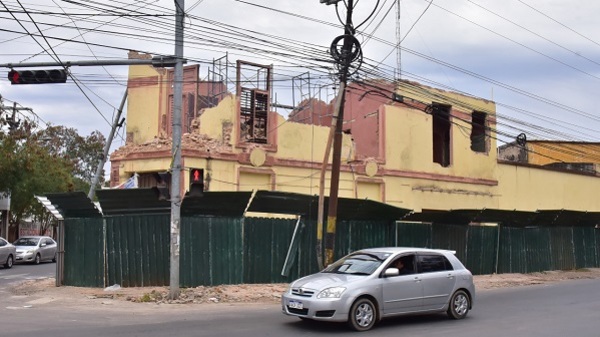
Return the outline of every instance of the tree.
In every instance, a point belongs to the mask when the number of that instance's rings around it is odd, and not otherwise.
[[[97,131],[86,137],[79,136],[75,129],[58,126],[51,126],[36,132],[36,124],[28,121],[17,124],[11,124],[9,130],[0,128],[0,190],[11,195],[11,216],[9,220],[9,238],[14,239],[18,236],[20,222],[27,217],[32,217],[35,221],[39,221],[41,231],[52,225],[52,218],[48,217],[47,211],[35,200],[34,196],[39,195],[80,190],[86,191],[89,187],[104,145],[104,137]]]

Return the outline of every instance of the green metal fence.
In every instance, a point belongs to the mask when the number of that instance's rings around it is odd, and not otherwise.
[[[600,230],[589,227],[543,227],[533,228],[493,226],[473,226],[446,224],[429,224],[381,221],[339,221],[337,228],[334,257],[338,258],[358,249],[381,246],[413,246],[455,250],[457,255],[474,274],[509,273],[525,273],[548,270],[600,267]],[[316,223],[312,220],[300,220],[261,218],[182,217],[180,243],[180,285],[184,287],[225,284],[288,282],[299,277],[318,271],[316,252]],[[170,260],[170,217],[166,215],[131,215],[106,217],[102,219],[65,219],[64,285],[98,287],[119,284],[123,287],[168,285]]]

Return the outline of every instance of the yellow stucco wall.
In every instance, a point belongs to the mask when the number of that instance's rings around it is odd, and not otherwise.
[[[550,210],[555,209],[562,209],[586,211],[600,211],[600,200],[597,196],[600,189],[600,177],[573,174],[542,169],[523,166],[517,166],[506,164],[498,164],[499,181],[498,192],[500,196],[499,208],[533,211],[540,209]]]
[[[132,135],[133,144],[140,144],[153,139],[158,133],[160,120],[159,111],[165,111],[166,104],[164,97],[166,97],[166,87],[159,84],[163,81],[163,75],[159,70],[147,65],[137,65],[129,67],[129,79],[130,83],[145,82],[142,86],[134,86],[128,89],[127,114],[127,133]],[[151,81],[157,84],[149,85]]]

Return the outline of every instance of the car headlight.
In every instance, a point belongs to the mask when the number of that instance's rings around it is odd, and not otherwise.
[[[331,288],[327,288],[320,292],[317,296],[317,298],[321,299],[322,298],[340,298],[343,293],[346,289],[345,287],[333,287]]]
[[[25,252],[27,253],[25,254],[30,254],[34,252],[33,250],[29,250]]]

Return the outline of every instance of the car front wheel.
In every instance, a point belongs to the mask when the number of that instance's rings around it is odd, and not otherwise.
[[[351,308],[349,315],[349,319],[348,323],[350,327],[357,331],[365,331],[371,329],[374,325],[377,319],[376,307],[372,301],[366,298],[361,298],[354,302]]]
[[[8,269],[12,268],[14,262],[13,260],[13,256],[11,255],[9,255],[4,265],[4,267]]]
[[[35,263],[36,265],[40,263],[41,259],[41,258],[39,254],[36,254],[34,261],[34,265]]]
[[[450,318],[457,319],[463,319],[467,314],[469,310],[470,306],[470,301],[469,297],[466,292],[462,290],[457,290],[453,295],[450,300],[448,309],[447,313]]]

